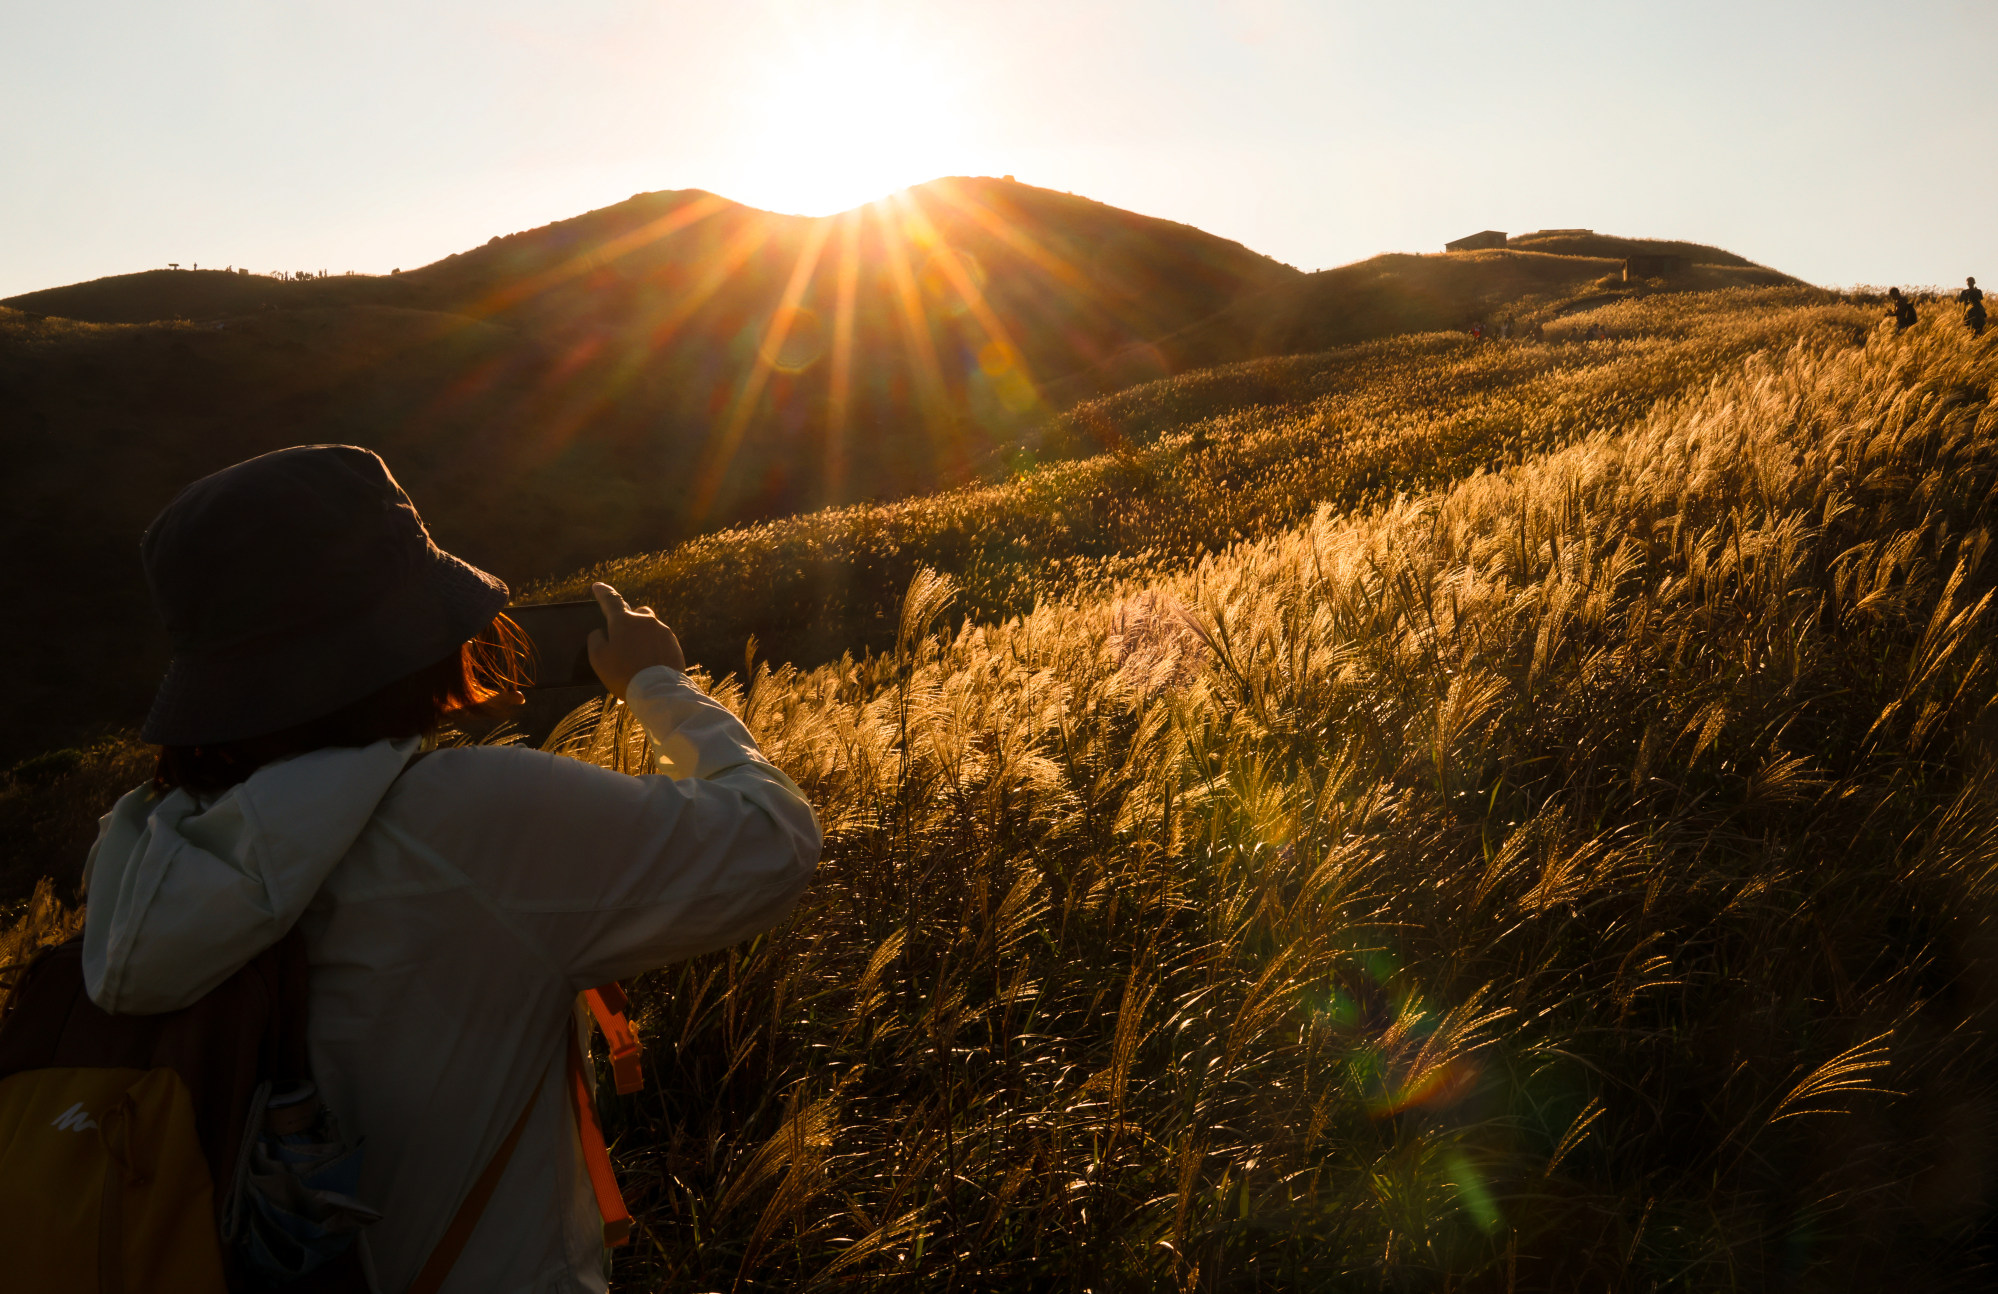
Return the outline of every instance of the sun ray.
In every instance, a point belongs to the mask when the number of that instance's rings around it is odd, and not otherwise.
[[[558,265],[497,288],[466,312],[479,317],[496,314],[541,294],[560,284],[600,266],[611,263],[644,246],[674,234],[725,208],[726,201],[712,194],[705,194],[651,222],[574,256]]]
[[[843,500],[846,481],[855,316],[860,264],[859,249],[862,209],[854,209],[839,216],[841,239],[838,268],[826,437],[825,502],[836,505]]]
[[[645,371],[653,354],[660,350],[683,323],[711,298],[771,235],[767,223],[759,221],[731,235],[700,281],[674,302],[664,317],[654,323],[644,339],[625,348],[624,353],[586,387],[566,392],[554,391],[551,411],[543,421],[542,440],[553,449],[575,437]],[[545,383],[552,388],[572,377],[582,366],[579,361],[598,357],[604,350],[601,338],[588,338],[567,353]]]
[[[652,323],[647,338],[648,345],[654,350],[661,348],[687,319],[703,304],[771,237],[773,230],[769,220],[756,220],[731,235],[718,254],[713,257],[703,277],[660,318]]]
[[[968,311],[984,330],[989,342],[999,347],[1006,362],[1020,370],[1020,374],[1031,388],[1033,376],[1027,367],[1024,353],[1014,341],[1003,322],[991,308],[983,292],[944,245],[942,238],[914,191],[896,195],[897,201],[922,234],[939,245],[938,267],[965,304]]]
[[[801,301],[813,278],[832,223],[823,219],[812,222],[779,303],[767,325],[753,365],[737,395],[721,434],[709,442],[695,475],[686,517],[695,525],[704,519],[718,494],[728,469],[799,311]]]
[[[932,185],[929,192],[965,215],[1026,258],[1075,295],[1086,298],[1096,297],[1096,290],[1082,270],[1043,246],[1039,241],[978,201],[956,191],[955,186],[947,184]]]
[[[540,375],[533,389],[523,393],[546,410],[534,420],[538,431],[535,441],[541,461],[551,459],[621,395],[649,366],[650,359],[700,306],[714,295],[771,234],[767,223],[760,220],[728,237],[700,281],[674,301],[664,317],[654,322],[644,337],[634,339],[607,365],[605,338],[599,335],[583,336],[564,349]],[[447,388],[432,404],[438,409],[470,393]],[[636,246],[643,231],[634,231],[617,241],[620,256]],[[671,232],[659,221],[646,226],[654,239]],[[715,198],[704,215],[726,204]],[[595,366],[596,371],[585,384],[577,381]],[[568,263],[585,262],[584,270],[594,263],[581,256]],[[694,223],[695,215],[675,228]],[[542,280],[552,284],[552,272]]]
[[[886,260],[898,302],[906,354],[914,371],[918,400],[934,435],[948,429],[952,425],[947,388],[929,325],[909,261],[907,236],[902,221],[893,218],[880,201],[873,205],[882,229]]]

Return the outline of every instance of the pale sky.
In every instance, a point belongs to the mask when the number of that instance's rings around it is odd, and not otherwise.
[[[1952,284],[1981,271],[1998,287],[1997,3],[1987,0],[1443,3],[1420,0],[1004,0],[705,0],[0,0],[0,296],[168,263],[386,273],[653,189],[700,188],[769,209],[826,214],[942,174],[1004,175],[1201,227],[1308,270],[1388,251],[1431,251],[1464,232],[1575,226],[1712,243],[1822,284]]]

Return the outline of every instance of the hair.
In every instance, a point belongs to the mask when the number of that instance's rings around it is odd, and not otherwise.
[[[152,786],[159,795],[181,787],[196,795],[214,795],[242,782],[261,767],[284,758],[328,747],[363,747],[382,740],[432,736],[463,715],[481,713],[531,681],[533,669],[532,643],[511,619],[502,613],[484,630],[448,654],[331,713],[270,734],[210,745],[160,746]]]

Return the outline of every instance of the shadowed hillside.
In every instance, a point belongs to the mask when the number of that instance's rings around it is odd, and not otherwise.
[[[502,426],[482,407],[475,422],[480,444],[501,433],[551,444],[631,442],[663,456],[652,472],[667,533],[815,505],[907,493],[958,480],[986,446],[1045,416],[1044,385],[1093,393],[1175,371],[1143,351],[1147,342],[1213,317],[1241,296],[1299,276],[1295,270],[1192,228],[1013,182],[963,179],[934,182],[839,216],[813,219],[762,212],[696,190],[642,194],[616,206],[511,236],[402,274],[288,281],[219,272],[154,271],[27,294],[0,305],[92,323],[144,323],[173,319],[238,328],[245,317],[310,310],[329,347],[376,326],[369,307],[411,308],[505,327],[459,365],[433,365],[434,392],[417,406],[325,403],[299,432],[376,444],[399,437],[398,420],[424,419],[406,432],[434,444],[475,429],[457,407],[471,388],[506,387]],[[206,382],[236,401],[261,399],[259,375],[218,370]]]
[[[1156,344],[1168,353],[1183,353],[1209,363],[1313,351],[1401,333],[1467,328],[1476,323],[1532,326],[1576,309],[1655,291],[1703,291],[1734,287],[1797,286],[1799,280],[1723,253],[1689,244],[1595,237],[1532,243],[1529,248],[1418,255],[1393,253],[1286,281],[1231,304],[1222,314]],[[1624,282],[1622,258],[1635,254],[1680,251],[1695,249],[1725,261],[1691,263],[1667,280]]]
[[[85,737],[100,724],[136,722],[164,657],[133,557],[142,527],[186,481],[249,455],[298,442],[354,442],[382,451],[420,504],[442,543],[517,583],[737,524],[999,479],[1020,463],[1094,448],[1046,431],[1063,409],[1131,386],[1246,358],[1316,351],[1411,331],[1456,328],[1499,309],[1545,314],[1599,299],[1612,261],[1511,251],[1448,257],[1386,257],[1309,276],[1196,229],[1005,180],[938,180],[833,218],[775,216],[696,191],[652,193],[396,274],[289,281],[215,271],[152,271],[26,294],[0,306],[0,445],[19,468],[0,480],[0,593],[40,628],[0,646],[0,666],[26,682],[0,744],[0,761]],[[1770,271],[1698,267],[1680,287],[1786,280]]]
[[[649,194],[393,276],[292,280],[204,271],[155,271],[29,294],[0,309],[0,441],[16,468],[0,480],[1,595],[49,628],[0,647],[0,664],[28,683],[0,746],[2,760],[139,715],[164,655],[133,559],[140,530],[182,483],[251,454],[299,442],[355,442],[382,451],[418,500],[443,543],[516,582],[725,524],[838,502],[905,495],[968,479],[973,465],[1047,416],[1043,378],[1086,370],[1119,385],[1126,370],[1105,362],[1295,271],[1213,235],[1062,194],[999,181],[940,181],[835,218],[809,219],[760,212],[699,192]],[[81,678],[94,680],[87,703],[73,695]]]

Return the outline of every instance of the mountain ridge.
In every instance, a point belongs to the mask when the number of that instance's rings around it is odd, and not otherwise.
[[[26,681],[0,761],[137,716],[165,653],[133,557],[141,529],[181,484],[247,456],[299,442],[361,443],[385,455],[445,546],[521,585],[735,524],[912,496],[1002,475],[1055,444],[1037,431],[1069,407],[1134,385],[1265,355],[1311,352],[1394,333],[1457,328],[1505,309],[1554,315],[1565,301],[1652,290],[1608,285],[1613,262],[1529,253],[1380,258],[1310,275],[1188,226],[1004,180],[939,180],[834,218],[766,214],[701,191],[663,191],[494,240],[399,274],[288,281],[215,271],[155,271],[27,294],[0,305],[0,445],[17,469],[0,482],[0,597],[29,609],[30,629],[0,650],[0,667]],[[102,708],[77,721],[73,682],[96,677]],[[1723,281],[1745,283],[1768,271],[1716,270]]]

